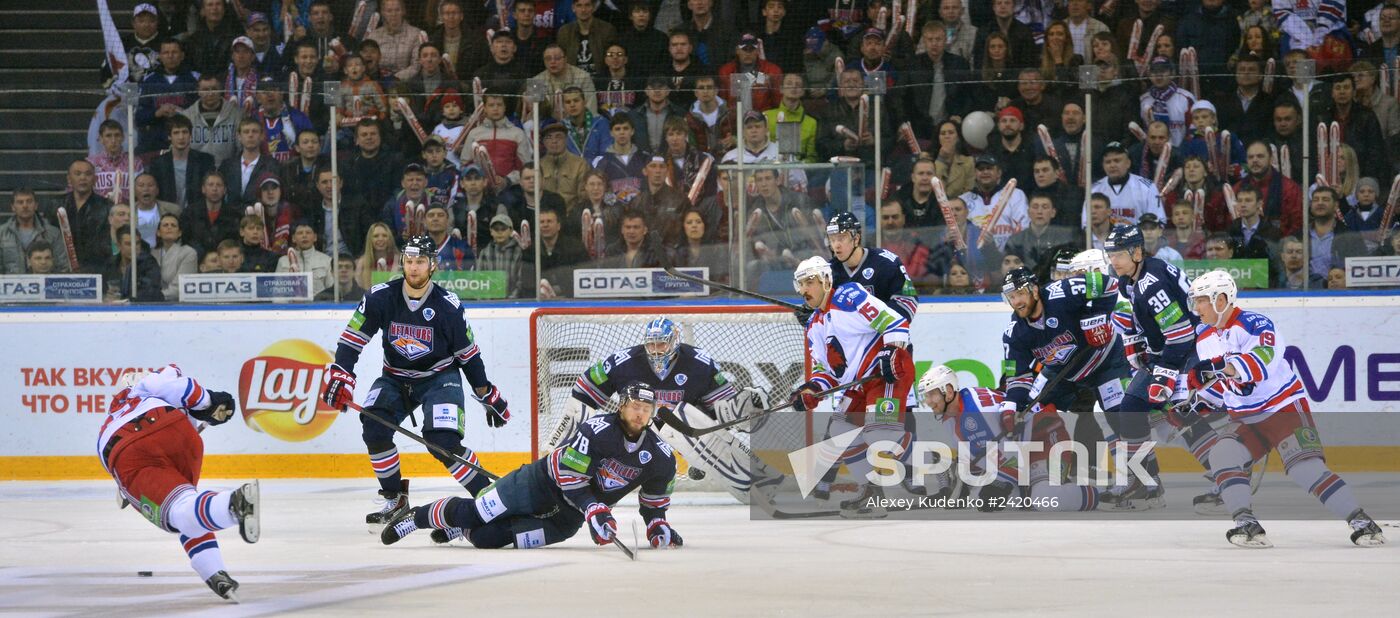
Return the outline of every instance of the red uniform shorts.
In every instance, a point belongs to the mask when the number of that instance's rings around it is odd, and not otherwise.
[[[1306,399],[1297,399],[1259,423],[1249,424],[1238,424],[1235,428],[1235,435],[1248,450],[1252,460],[1257,460],[1276,448],[1279,450],[1286,469],[1300,459],[1322,456],[1321,443]]]
[[[870,422],[900,424],[904,423],[905,404],[913,385],[915,369],[911,354],[905,349],[901,349],[893,355],[893,362],[898,379],[893,383],[887,383],[880,377],[844,391],[843,399],[848,401],[845,410],[848,421],[854,425],[864,425]],[[867,418],[867,411],[870,406],[875,406],[875,418]],[[879,369],[872,366],[869,371],[878,373]]]
[[[164,529],[170,529],[162,515],[162,507],[175,490],[185,485],[197,486],[202,465],[203,443],[186,414],[173,408],[163,407],[150,410],[117,430],[103,454],[109,469],[123,494],[152,523]]]

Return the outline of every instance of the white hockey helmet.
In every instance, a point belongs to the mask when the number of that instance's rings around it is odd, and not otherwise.
[[[948,365],[932,365],[921,377],[918,384],[918,395],[921,402],[931,391],[941,391],[950,384],[956,392],[959,388],[956,373]]]
[[[1070,261],[1069,269],[1072,276],[1089,272],[1096,272],[1110,276],[1116,276],[1105,252],[1100,249],[1089,249],[1076,254]]]
[[[818,256],[813,256],[802,261],[795,269],[793,279],[795,291],[801,292],[801,283],[811,277],[822,277],[830,288],[832,280],[832,271],[828,259]]]
[[[1189,294],[1191,298],[1206,297],[1214,308],[1222,315],[1229,312],[1235,304],[1238,291],[1237,285],[1230,274],[1226,270],[1216,269],[1202,274],[1193,281],[1190,287]],[[1216,298],[1222,294],[1226,300],[1224,308],[1218,308]]]

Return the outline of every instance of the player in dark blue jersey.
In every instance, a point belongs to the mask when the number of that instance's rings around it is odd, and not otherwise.
[[[383,331],[384,372],[373,384],[364,403],[364,414],[373,414],[394,423],[401,423],[419,405],[424,412],[423,439],[476,464],[476,455],[462,445],[465,424],[463,391],[459,371],[472,386],[474,396],[485,409],[489,426],[502,427],[509,419],[508,403],[487,377],[484,363],[457,295],[433,284],[430,278],[436,266],[434,243],[429,236],[417,236],[407,241],[402,254],[404,277],[375,286],[366,294],[341,335],[333,363],[325,369],[322,398],[329,405],[342,410],[352,400],[356,377],[353,370],[361,352],[378,331]],[[380,526],[407,509],[407,481],[401,478],[399,457],[391,428],[362,418],[364,441],[385,502],[381,510],[367,515],[366,523]],[[489,483],[472,468],[440,454],[434,453],[456,480],[473,495]]]
[[[639,489],[639,511],[647,525],[647,536],[652,547],[681,547],[683,540],[666,519],[677,466],[671,447],[649,427],[657,405],[657,394],[641,383],[631,383],[619,389],[620,411],[587,419],[567,443],[552,450],[549,455],[509,473],[475,499],[445,498],[404,512],[381,531],[381,541],[390,545],[419,529],[464,529],[468,540],[477,548],[533,548],[558,543],[572,537],[585,523],[594,542],[602,546],[614,541],[618,528],[610,508],[632,491]]]
[[[918,308],[918,297],[907,271],[898,256],[885,249],[867,249],[862,244],[861,224],[853,214],[841,213],[832,217],[826,228],[827,239],[831,252],[832,285],[834,289],[847,282],[855,282],[911,322]]]

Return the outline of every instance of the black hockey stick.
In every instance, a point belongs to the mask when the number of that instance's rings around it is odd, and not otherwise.
[[[708,427],[696,428],[687,424],[679,418],[668,407],[659,407],[657,414],[666,424],[684,436],[696,438],[721,430],[745,423],[773,412],[785,410],[796,404],[796,398],[783,404],[756,412],[752,414]],[[813,396],[820,398],[842,390],[854,387],[880,377],[878,372],[852,382],[839,385],[817,393]]]
[[[657,240],[657,254],[663,268],[668,275],[673,277],[740,295],[745,296],[794,311],[811,311],[804,305],[799,305],[769,296],[686,274],[678,271],[664,250],[660,248]]]
[[[369,418],[417,442],[433,452],[453,460],[470,468],[483,475],[491,481],[498,481],[500,477],[488,471],[479,465],[471,462],[460,456],[449,452],[436,445],[428,442],[419,435],[409,431],[394,423],[367,412],[364,408],[353,402],[347,402],[345,407],[355,410],[364,418]]]
[[[1087,363],[1087,359],[1097,348],[1086,345],[1077,350],[1065,364],[1061,370],[1048,380],[1037,395],[1030,403],[1017,413],[1014,425],[1010,430],[1002,433],[992,440],[999,442],[1012,434],[1019,434],[1024,427],[1027,412],[1044,402],[1064,378],[1069,374],[1082,370]],[[1070,367],[1074,367],[1074,371],[1070,371]]]

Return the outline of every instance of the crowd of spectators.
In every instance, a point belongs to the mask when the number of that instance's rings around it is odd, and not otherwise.
[[[180,273],[312,271],[315,294],[355,296],[398,265],[398,246],[413,233],[433,236],[441,270],[504,271],[510,297],[568,297],[574,268],[705,266],[722,282],[745,270],[751,288],[825,248],[824,220],[854,210],[903,261],[922,293],[980,292],[1014,266],[1045,268],[1064,247],[1099,246],[1114,224],[1140,224],[1157,256],[1170,260],[1245,259],[1266,260],[1270,287],[1345,287],[1344,258],[1396,254],[1395,223],[1386,215],[1400,154],[1400,0],[917,0],[893,4],[886,0],[378,0],[373,22],[348,0],[165,0],[137,6],[124,41],[140,96],[134,128],[109,120],[99,127],[100,149],[68,166],[68,192],[46,205],[25,188],[12,194],[13,217],[0,228],[4,273],[97,272],[109,274],[113,295],[140,300],[175,300]],[[737,184],[720,163],[831,162],[859,161],[864,173],[757,169]],[[538,119],[523,94],[531,80],[547,85]],[[59,206],[68,214],[75,251],[70,255],[57,224]],[[753,87],[742,105],[732,77],[751,75]],[[1319,142],[1318,123],[1338,127],[1339,143]],[[1300,76],[1302,60],[1314,60],[1316,79]],[[339,84],[339,99],[321,97],[326,84]],[[127,160],[126,140],[135,140],[136,162]],[[872,105],[875,78],[886,93]]]

